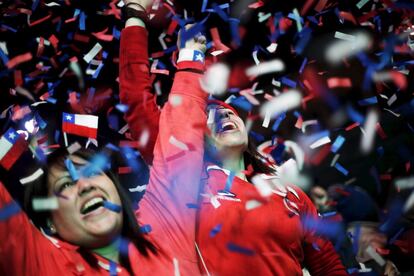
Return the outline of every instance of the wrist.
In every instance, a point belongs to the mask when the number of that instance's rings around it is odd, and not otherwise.
[[[143,6],[139,4],[134,2],[135,3],[129,3],[122,7],[122,15],[123,19],[126,23],[126,27],[131,26],[139,26],[144,27],[148,26],[149,20],[149,16],[147,12]]]

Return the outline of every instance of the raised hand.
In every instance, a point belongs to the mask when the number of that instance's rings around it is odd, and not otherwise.
[[[185,43],[183,48],[196,50],[200,51],[204,53],[206,52],[206,42],[207,40],[205,36],[200,33],[196,35],[192,38],[188,39]],[[180,29],[178,36],[177,44],[178,48],[181,48],[181,40],[182,32]],[[196,24],[189,24],[185,26],[185,29],[188,30],[194,26]]]

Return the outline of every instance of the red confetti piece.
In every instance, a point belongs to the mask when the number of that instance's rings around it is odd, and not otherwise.
[[[77,41],[81,42],[88,43],[90,39],[88,36],[80,34],[75,34],[74,36],[74,40]]]
[[[108,28],[106,28],[106,29],[100,32],[92,33],[92,35],[93,35],[100,40],[105,41],[112,41],[113,39],[113,35],[109,34],[105,34],[108,30]]]
[[[392,175],[390,174],[382,174],[384,175],[380,175],[380,179],[383,180],[392,180]]]
[[[23,83],[22,74],[21,70],[15,70],[14,73],[14,82],[15,86],[21,86]]]
[[[48,38],[50,39],[48,39],[55,49],[56,51],[58,48],[59,39],[53,34]]]
[[[173,155],[166,158],[166,161],[169,162],[181,157],[185,155],[185,151],[181,151]]]
[[[360,124],[357,122],[354,123],[345,128],[346,131],[352,130],[354,128],[359,126]]]
[[[16,66],[27,61],[31,60],[32,58],[32,54],[29,52],[27,52],[27,53],[16,56],[8,61],[6,65],[8,69],[14,68]]]
[[[358,24],[356,19],[351,13],[342,11],[338,13],[340,18],[351,22],[355,25],[357,25]]]
[[[38,49],[37,50],[36,56],[39,57],[43,54],[45,46],[44,43],[44,39],[45,38],[41,37],[39,39]]]
[[[219,33],[217,28],[211,28],[210,31],[210,33],[212,37],[214,44],[215,48],[218,48],[216,49],[221,50],[226,53],[226,52],[230,51],[230,48],[229,48],[222,43],[220,37]]]
[[[51,18],[51,14],[48,15],[42,18],[30,23],[29,26],[32,27],[41,23]]]
[[[302,116],[299,116],[295,124],[295,127],[299,129],[302,129],[303,120]]]
[[[395,71],[391,71],[390,73],[392,78],[394,82],[400,89],[404,91],[407,87],[408,83],[407,84],[407,79],[405,75],[399,72]]]
[[[166,32],[167,35],[171,36],[174,32],[178,25],[178,22],[176,20],[172,20],[170,23]]]
[[[344,87],[351,87],[352,85],[351,80],[348,78],[330,78],[327,80],[327,84],[329,88]]]
[[[263,6],[265,4],[260,0],[257,2],[253,3],[248,6],[248,7],[252,9],[256,9]]]
[[[321,12],[325,6],[327,4],[328,0],[320,0],[316,6],[315,6],[314,10],[318,12]]]
[[[329,154],[331,150],[331,145],[327,144],[328,145],[323,146],[315,156],[313,156],[312,160],[309,162],[314,165],[319,165]]]
[[[118,174],[127,174],[132,172],[132,168],[128,166],[129,167],[119,167],[118,170]]]
[[[138,148],[139,146],[139,142],[137,141],[132,141],[122,140],[121,142],[120,140],[119,146],[122,147]]]
[[[387,137],[387,136],[384,131],[380,124],[377,121],[376,126],[376,130],[378,134],[382,139],[386,139]]]

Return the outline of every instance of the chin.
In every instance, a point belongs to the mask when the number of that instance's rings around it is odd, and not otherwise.
[[[122,230],[122,219],[118,217],[114,214],[112,215],[106,216],[105,218],[95,221],[89,222],[85,225],[87,230],[91,235],[96,236],[108,236],[112,238],[120,234]]]

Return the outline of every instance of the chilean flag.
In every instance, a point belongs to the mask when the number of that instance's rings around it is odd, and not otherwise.
[[[0,165],[4,167],[5,169],[9,170],[20,156],[26,150],[28,146],[26,141],[23,135],[19,135],[13,128],[9,128],[3,135],[0,139]]]
[[[62,124],[62,131],[67,133],[74,134],[79,136],[88,137],[96,140],[97,135],[98,121],[98,117],[93,115],[85,115],[77,114],[63,113]]]

